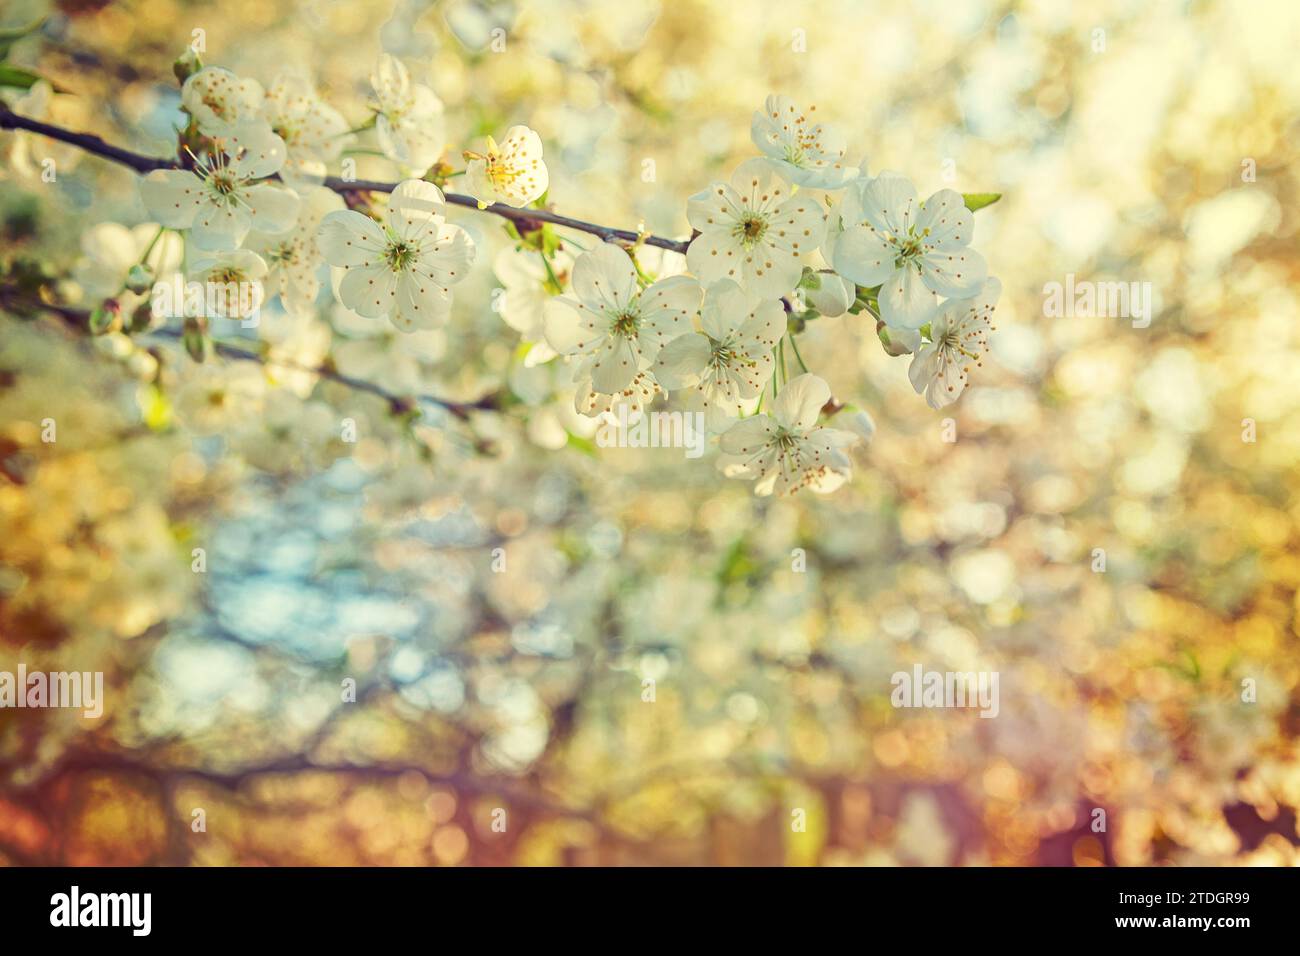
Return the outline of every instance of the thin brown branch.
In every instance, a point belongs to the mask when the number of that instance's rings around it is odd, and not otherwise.
[[[178,161],[147,156],[111,145],[98,136],[78,132],[23,116],[0,104],[0,129],[22,130],[43,135],[128,167],[141,174],[160,169],[182,168]],[[675,240],[597,224],[561,215],[542,209],[527,208],[521,209],[494,202],[480,211],[518,223],[542,222],[594,235],[605,241],[621,240],[630,243],[640,241],[646,244],[684,254],[689,244],[689,240]],[[336,192],[392,192],[398,184],[394,183],[328,177],[324,184]],[[479,211],[478,201],[472,196],[445,192],[447,203]]]
[[[499,393],[490,393],[472,401],[457,401],[426,393],[409,396],[399,394],[375,383],[344,374],[330,365],[313,365],[275,357],[228,343],[213,342],[213,351],[226,358],[238,361],[251,361],[314,374],[352,389],[373,395],[386,401],[393,412],[399,414],[415,410],[417,402],[426,402],[442,408],[458,419],[467,421],[473,411],[499,411],[501,397]],[[73,331],[88,333],[89,312],[49,302],[16,296],[14,290],[0,286],[0,307],[41,310],[56,316]],[[160,328],[144,334],[180,340],[183,332],[173,328]]]
[[[214,341],[212,347],[217,354],[236,361],[251,361],[314,374],[356,390],[384,399],[395,414],[413,410],[413,401],[424,401],[442,408],[458,419],[467,420],[473,411],[498,411],[499,395],[491,393],[471,402],[460,402],[429,394],[410,396],[400,395],[372,382],[346,375],[329,365],[311,365],[268,355],[228,343]],[[150,334],[178,340],[182,337],[181,331],[171,328],[153,330]]]

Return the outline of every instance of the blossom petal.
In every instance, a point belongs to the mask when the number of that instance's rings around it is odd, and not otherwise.
[[[375,264],[382,259],[387,240],[382,228],[371,218],[354,210],[339,210],[327,214],[322,219],[316,237],[318,248],[325,261],[334,266],[346,267]]]
[[[241,244],[250,230],[251,218],[246,210],[241,207],[232,205],[218,205],[207,201],[199,207],[190,230],[190,239],[197,248],[211,250],[233,250]]]
[[[603,393],[612,393],[621,392],[629,386],[639,371],[639,356],[634,339],[619,335],[608,337],[603,347],[596,352],[595,361],[591,367],[592,385],[595,391]]]
[[[599,346],[608,335],[608,320],[602,315],[588,308],[581,303],[567,296],[548,298],[543,307],[543,322],[545,338],[549,345],[562,355],[589,353]]]
[[[161,225],[174,229],[185,229],[190,227],[200,206],[206,198],[206,192],[200,179],[190,172],[178,170],[154,170],[144,177],[140,185],[142,199],[150,213]]]
[[[384,264],[372,266],[365,265],[349,268],[338,287],[339,300],[346,306],[361,315],[370,318],[392,314],[396,297],[397,275]]]
[[[916,226],[917,233],[923,237],[927,247],[944,250],[953,250],[969,244],[974,234],[974,214],[967,208],[961,195],[954,190],[945,189],[938,191],[928,198],[917,219]]]
[[[731,185],[715,181],[706,189],[690,197],[687,206],[687,218],[691,226],[705,234],[715,231],[729,231],[733,225],[739,223],[742,215],[739,195]]]
[[[549,176],[547,168],[542,159],[543,150],[541,138],[535,131],[526,126],[515,126],[508,130],[505,140],[501,145],[501,165],[513,174],[507,185],[499,185],[496,190],[504,201],[516,207],[523,207],[541,197],[549,187]]]
[[[747,294],[732,279],[723,279],[710,284],[705,292],[701,312],[701,327],[705,334],[718,341],[723,341],[738,330],[749,317],[760,300]]]
[[[253,228],[261,232],[274,235],[288,231],[296,224],[300,206],[300,200],[297,194],[291,190],[264,183],[260,183],[247,190],[245,196],[249,206],[249,214]]]
[[[401,130],[397,128],[386,114],[381,113],[376,118],[376,132],[379,146],[384,155],[395,162],[405,165],[408,161],[410,154],[410,149]]]
[[[814,375],[806,373],[788,381],[775,398],[772,414],[781,425],[789,429],[807,430],[815,426],[822,409],[831,398],[830,388],[824,380]]]
[[[740,274],[738,254],[742,247],[732,236],[719,230],[704,231],[693,239],[687,251],[688,268],[704,283],[709,284],[726,279],[735,280]]]
[[[274,175],[283,167],[287,157],[287,148],[283,140],[271,130],[266,120],[244,120],[233,127],[226,137],[226,147],[232,157],[230,165],[235,174],[241,179],[261,179]]]
[[[759,414],[738,421],[720,436],[719,445],[722,451],[731,455],[746,456],[751,455],[770,443],[776,436],[778,429],[777,422],[765,414]]]
[[[386,107],[402,105],[409,95],[410,87],[409,73],[400,60],[387,53],[382,53],[379,57],[374,71],[371,76],[371,84],[381,104]]]
[[[660,349],[653,365],[655,377],[665,389],[672,390],[689,387],[697,383],[712,354],[712,350],[706,336],[691,332],[670,341]]]
[[[868,225],[854,225],[846,229],[835,242],[832,254],[832,265],[839,274],[862,286],[869,288],[883,284],[894,273],[896,257],[894,247],[877,231]]]
[[[644,290],[637,301],[640,317],[638,324],[639,347],[647,359],[653,359],[662,345],[692,328],[691,317],[698,311],[703,293],[696,279],[686,276],[674,276],[654,283]]]
[[[938,312],[940,303],[939,298],[929,289],[918,270],[909,266],[897,270],[881,287],[879,297],[882,319],[888,326],[905,329],[918,329],[931,321]]]
[[[389,225],[403,239],[414,239],[430,226],[442,222],[446,209],[443,193],[436,185],[422,180],[409,179],[400,183],[393,191],[388,205]]]
[[[426,234],[421,244],[415,267],[418,271],[432,276],[440,285],[449,286],[460,282],[468,275],[476,254],[476,248],[468,233],[459,226],[441,221],[432,235]]]
[[[609,243],[603,243],[579,257],[574,267],[572,279],[572,289],[582,302],[592,308],[616,313],[628,309],[636,295],[638,287],[635,268],[627,253],[617,246]]]
[[[779,301],[766,301],[759,304],[740,329],[737,343],[751,359],[769,354],[786,330],[787,322],[783,304]]]
[[[815,309],[822,315],[830,317],[842,315],[853,305],[856,295],[856,289],[853,283],[834,273],[822,273],[818,275],[819,288],[807,291],[806,298],[810,306]]]
[[[925,285],[938,294],[953,298],[965,298],[974,295],[979,291],[987,277],[987,263],[981,254],[969,248],[960,248],[952,252],[932,252],[922,257],[921,264]]]
[[[932,343],[923,346],[915,353],[909,366],[908,373],[909,380],[917,394],[922,394],[930,382],[935,377],[937,366],[937,347]]]
[[[182,85],[181,98],[183,106],[195,119],[201,132],[208,136],[222,136],[237,122],[253,114],[263,100],[262,86],[252,79],[241,79],[227,69],[209,66],[201,69],[188,77]]]
[[[898,173],[884,172],[864,186],[861,196],[861,212],[865,221],[876,228],[901,238],[906,237],[918,214],[919,204],[917,192],[910,180]]]
[[[448,290],[427,278],[407,271],[398,277],[396,285],[396,297],[397,309],[391,317],[394,324],[403,331],[432,328],[442,324],[450,312],[452,297]]]

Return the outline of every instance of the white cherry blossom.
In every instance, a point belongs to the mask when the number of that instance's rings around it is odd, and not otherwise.
[[[690,224],[700,232],[687,250],[687,260],[692,271],[706,285],[727,277],[757,297],[776,299],[790,292],[800,280],[803,268],[824,237],[825,218],[821,208],[811,195],[791,195],[791,188],[765,160],[751,159],[739,165],[729,184],[716,182],[689,200],[687,213]]]
[[[479,202],[480,209],[496,201],[515,207],[524,207],[541,197],[549,187],[549,174],[543,159],[543,148],[540,136],[527,126],[517,125],[508,130],[505,139],[500,145],[491,137],[487,137],[486,154],[467,153],[466,188]]]
[[[838,208],[841,231],[828,244],[829,258],[838,273],[864,287],[880,286],[879,299],[882,320],[893,329],[920,329],[938,313],[940,297],[965,298],[975,294],[988,274],[984,257],[968,247],[974,232],[974,217],[959,193],[949,189],[937,191],[922,206],[912,183],[900,174],[885,172],[871,181],[858,183],[848,190]]]
[[[594,356],[580,360],[573,380],[575,384],[573,407],[581,415],[594,418],[603,415],[617,416],[620,406],[628,406],[628,421],[636,421],[642,412],[663,390],[653,376],[648,362],[635,374],[627,386],[617,391],[598,391],[593,382]]]
[[[154,170],[141,181],[141,196],[150,213],[162,224],[174,229],[189,229],[191,242],[198,248],[210,250],[233,249],[239,246],[252,228],[268,233],[283,232],[294,225],[300,201],[293,191],[264,181],[279,172],[285,161],[285,143],[262,122],[250,121],[234,127],[212,152],[196,159],[195,170]]]
[[[244,318],[256,315],[265,299],[264,281],[268,271],[265,261],[254,252],[244,249],[214,252],[195,259],[189,271],[189,279],[204,286],[206,312],[210,315],[231,318]]]
[[[817,420],[832,394],[825,381],[811,374],[804,374],[788,381],[774,400],[771,414],[758,414],[737,421],[720,438],[721,454],[718,466],[730,477],[756,480],[755,493],[762,496],[791,494],[803,488],[822,493],[834,490],[848,480],[852,464],[843,449],[857,441],[857,436],[850,432],[818,425]]]
[[[274,474],[291,474],[306,470],[323,470],[336,460],[351,454],[354,446],[343,439],[338,425],[339,413],[333,406],[318,400],[310,400],[285,388],[267,389],[261,412],[257,417],[244,422],[230,433],[229,440],[240,456],[259,469]]]
[[[443,103],[428,86],[412,82],[406,66],[386,52],[380,56],[371,80],[375,98],[376,130],[380,147],[386,156],[421,176],[439,159],[446,143],[446,132]]]
[[[175,407],[178,417],[191,429],[200,434],[225,433],[252,420],[261,413],[267,388],[265,370],[258,363],[232,361],[227,363],[184,363],[179,369],[184,376],[175,394]]]
[[[721,280],[706,289],[701,314],[701,330],[689,332],[671,341],[660,350],[653,366],[654,375],[663,388],[670,390],[695,386],[699,391],[710,430],[719,430],[742,411],[746,402],[757,398],[773,373],[774,365],[772,350],[785,331],[786,319],[782,304],[776,300],[760,300],[748,295],[731,280]]]
[[[11,172],[21,181],[45,184],[44,178],[53,169],[61,173],[75,168],[85,154],[79,147],[51,140],[38,134],[15,130],[0,137],[0,164],[3,164],[5,178]],[[80,126],[87,122],[87,104],[74,95],[56,94],[49,81],[40,78],[12,102],[11,109],[16,114],[30,119],[66,126]]]
[[[495,307],[507,325],[521,334],[523,341],[532,344],[524,362],[530,366],[553,359],[557,353],[545,342],[544,306],[553,296],[566,290],[573,265],[573,258],[565,250],[558,250],[550,261],[550,272],[537,249],[508,247],[499,252],[493,261],[493,271],[504,287]]]
[[[846,144],[842,136],[832,129],[814,121],[815,105],[806,112],[799,110],[789,96],[769,95],[762,110],[755,111],[751,125],[751,137],[755,145],[778,169],[787,179],[801,186],[825,189],[841,189],[859,175],[859,169],[845,164]]]
[[[201,133],[210,137],[226,136],[238,123],[254,118],[262,104],[264,92],[260,84],[253,79],[242,79],[226,68],[208,66],[187,77],[182,86],[181,96],[182,104],[196,122]]]
[[[388,316],[401,331],[429,328],[441,324],[449,313],[452,301],[450,286],[464,279],[474,258],[474,244],[462,228],[446,222],[444,196],[435,185],[419,180],[405,180],[394,189],[387,208],[387,221],[382,225],[367,215],[348,209],[325,214],[317,234],[318,247],[327,262],[347,271],[338,284],[337,296],[344,305],[365,317]]]
[[[992,318],[1001,290],[1001,282],[995,278],[989,278],[973,298],[947,301],[930,324],[930,339],[916,351],[909,368],[909,379],[917,393],[924,393],[928,404],[937,410],[954,402],[968,384],[972,365],[979,367],[987,347],[987,336],[993,330]]]
[[[579,376],[590,375],[592,392],[603,394],[622,393],[630,389],[654,394],[653,378],[644,374],[663,344],[691,328],[691,318],[700,306],[702,292],[698,283],[690,277],[676,276],[658,281],[641,290],[635,268],[626,252],[614,245],[604,243],[576,259],[572,276],[573,296],[556,297],[546,304],[544,322],[546,339],[558,354],[586,359],[579,367]]]
[[[251,232],[247,241],[247,247],[257,252],[265,259],[269,272],[267,279],[269,291],[278,292],[286,311],[298,313],[311,311],[320,288],[319,271],[324,261],[317,243],[317,233],[322,218],[331,212],[346,208],[342,198],[332,190],[322,187],[310,187],[303,195],[297,223],[288,231],[275,234]]]
[[[348,123],[340,113],[320,99],[310,81],[295,73],[284,73],[278,77],[267,92],[260,115],[286,144],[287,158],[281,173],[282,178],[291,185],[319,185],[325,178],[328,162],[338,157],[347,139]]]

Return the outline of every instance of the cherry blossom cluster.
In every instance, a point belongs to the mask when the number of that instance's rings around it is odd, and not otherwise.
[[[660,392],[686,391],[686,404],[705,411],[709,430],[719,434],[720,466],[728,476],[755,480],[757,494],[834,490],[848,478],[851,463],[844,449],[858,438],[852,431],[818,425],[823,409],[833,405],[827,383],[808,372],[786,381],[784,351],[775,351],[786,335],[793,346],[792,305],[803,291],[817,314],[836,315],[868,308],[882,322],[882,337],[892,354],[913,353],[909,380],[935,409],[956,400],[981,359],[1000,287],[980,255],[969,248],[975,222],[960,193],[943,189],[921,204],[911,183],[893,172],[871,178],[846,162],[844,140],[784,97],[771,96],[753,118],[752,139],[762,155],[742,162],[728,182],[715,182],[689,200],[686,214],[696,233],[684,257],[690,274],[647,279],[623,251],[606,245],[581,255],[573,265],[569,293],[531,304],[541,319],[513,317],[512,327],[544,336],[545,345],[574,364],[577,410],[586,415],[611,414],[621,402],[639,411]],[[761,413],[763,394],[771,383],[774,397],[770,415]]]
[[[975,218],[963,195],[946,188],[923,200],[903,175],[849,164],[845,139],[784,96],[770,96],[753,117],[750,134],[759,154],[689,199],[685,214],[694,231],[684,256],[664,252],[650,269],[644,243],[603,241],[573,256],[565,244],[509,227],[516,244],[494,263],[509,297],[502,316],[528,343],[528,367],[552,363],[569,371],[575,413],[588,419],[637,416],[661,396],[701,413],[720,447],[719,466],[727,476],[753,480],[759,495],[833,490],[851,475],[847,448],[872,430],[869,417],[833,400],[827,382],[808,372],[794,339],[812,317],[868,313],[890,355],[911,354],[909,381],[934,409],[956,401],[983,357],[1000,286],[971,244]],[[372,117],[356,130],[299,77],[281,76],[268,88],[218,67],[201,67],[184,81],[181,101],[191,120],[181,140],[191,160],[182,168],[151,171],[142,182],[143,200],[161,225],[187,234],[189,276],[206,281],[266,283],[292,314],[312,311],[328,264],[334,297],[363,318],[385,317],[404,333],[443,326],[451,313],[453,287],[475,263],[475,242],[447,217],[447,199],[438,183],[460,174],[479,209],[541,207],[550,182],[539,135],[518,125],[477,152],[464,151],[466,167],[455,173],[444,161],[446,129],[443,104],[429,87],[414,82],[402,62],[384,54],[372,74]],[[408,173],[383,204],[347,208],[326,174],[353,136],[373,128],[381,152]],[[786,373],[790,357],[803,374]]]

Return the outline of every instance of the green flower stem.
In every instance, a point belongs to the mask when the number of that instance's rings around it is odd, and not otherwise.
[[[795,336],[792,333],[787,335],[796,359],[802,372],[807,374],[809,370],[802,357],[798,348]]]

